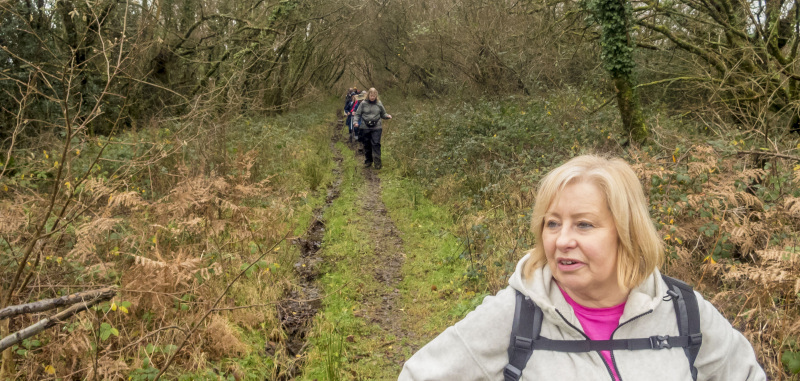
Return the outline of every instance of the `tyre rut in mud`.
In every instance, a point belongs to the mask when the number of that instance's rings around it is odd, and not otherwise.
[[[297,359],[288,364],[281,364],[285,368],[278,370],[278,380],[291,380],[297,376],[302,367],[301,355],[308,345],[307,334],[315,315],[321,306],[321,293],[315,281],[319,275],[319,268],[323,260],[318,254],[325,232],[325,223],[323,216],[325,211],[339,195],[339,188],[342,182],[341,166],[342,160],[341,154],[334,145],[334,141],[336,135],[335,131],[330,146],[336,166],[333,169],[334,181],[328,186],[325,204],[313,212],[313,220],[303,236],[295,239],[291,242],[300,249],[300,259],[293,265],[299,283],[284,291],[285,298],[277,304],[277,312],[281,327],[285,335],[283,342],[287,352],[291,357]],[[274,352],[273,343],[268,343],[267,352]],[[333,123],[332,128],[338,128]]]

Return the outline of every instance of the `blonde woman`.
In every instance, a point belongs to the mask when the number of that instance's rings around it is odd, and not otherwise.
[[[711,304],[689,288],[674,288],[678,281],[661,275],[657,267],[663,259],[662,243],[649,216],[645,197],[637,176],[624,160],[580,155],[552,171],[540,182],[531,223],[536,245],[519,263],[507,288],[490,297],[462,320],[447,329],[408,360],[399,376],[400,380],[704,380],[767,380],[750,344]],[[539,335],[510,334],[539,323]],[[541,310],[526,322],[516,310]],[[689,323],[700,333],[686,334],[680,329]]]
[[[381,146],[380,141],[382,133],[382,119],[392,119],[391,115],[387,113],[378,96],[378,91],[374,88],[370,88],[367,92],[365,101],[360,103],[356,112],[355,122],[354,126],[360,129],[360,137],[364,145],[365,155],[365,167],[369,167],[374,164],[375,169],[382,169],[381,154]]]

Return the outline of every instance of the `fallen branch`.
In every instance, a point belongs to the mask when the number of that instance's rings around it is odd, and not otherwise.
[[[782,154],[765,151],[737,151],[737,154],[741,156],[746,154],[771,156],[776,157],[788,159],[796,161],[800,161],[800,157]]]
[[[47,311],[56,308],[99,298],[106,300],[111,299],[117,292],[115,288],[109,287],[101,289],[81,292],[57,298],[42,300],[26,304],[10,306],[0,310],[0,320],[19,315]]]
[[[30,326],[5,337],[0,340],[0,352],[22,341],[39,333],[44,330],[62,322],[76,314],[85,310],[96,304],[109,299],[113,297],[114,293],[109,294],[104,294],[87,302],[80,302],[48,318],[43,319],[36,323]]]
[[[221,308],[214,308],[213,311],[229,311],[241,309],[252,308],[263,307],[272,306],[276,304],[277,303],[270,303],[266,304],[258,304],[242,306],[229,307]]]

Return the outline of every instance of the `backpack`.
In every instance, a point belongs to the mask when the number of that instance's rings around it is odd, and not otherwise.
[[[534,349],[562,352],[585,352],[607,350],[641,350],[650,349],[655,350],[682,347],[689,362],[693,381],[697,379],[697,370],[694,365],[702,340],[698,303],[692,287],[681,281],[661,274],[668,287],[667,296],[664,300],[672,300],[676,314],[679,336],[666,336],[658,335],[645,338],[601,340],[552,340],[539,336],[543,317],[542,310],[528,297],[517,291],[514,317],[508,350],[509,362],[503,372],[505,381],[518,381]]]

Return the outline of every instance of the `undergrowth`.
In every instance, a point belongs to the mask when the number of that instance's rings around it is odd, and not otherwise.
[[[367,191],[351,151],[339,143],[344,158],[340,196],[325,212],[326,235],[320,253],[326,258],[321,282],[323,310],[315,317],[303,361],[302,379],[358,379],[395,377],[404,358],[479,304],[484,296],[504,288],[517,260],[534,244],[528,228],[538,180],[552,168],[581,153],[609,153],[622,157],[634,166],[648,194],[652,219],[667,245],[665,272],[694,284],[752,343],[770,379],[787,380],[800,378],[800,243],[800,170],[797,139],[789,135],[766,145],[761,135],[726,126],[709,126],[652,111],[649,118],[654,140],[642,147],[628,148],[613,109],[602,95],[567,89],[545,97],[430,103],[384,100],[396,118],[384,130],[383,202],[403,239],[406,258],[400,288],[404,330],[413,333],[399,339],[365,318],[365,299],[381,293],[383,285],[363,268],[375,255],[357,206],[359,194]],[[119,286],[118,297],[12,348],[15,374],[18,379],[100,379],[151,380],[173,355],[177,357],[166,379],[283,379],[298,359],[288,351],[275,304],[298,284],[292,269],[300,252],[284,238],[302,235],[323,199],[331,174],[329,113],[334,106],[268,118],[242,117],[210,123],[169,122],[109,137],[86,135],[69,143],[70,161],[61,164],[54,153],[64,149],[57,136],[41,136],[14,152],[14,167],[0,179],[0,276],[7,280],[21,264],[28,275],[13,302],[20,303],[111,285]],[[34,221],[46,221],[46,233],[28,263],[20,263],[24,247],[34,239]],[[244,269],[248,269],[207,319],[200,321],[226,286]],[[41,313],[11,319],[11,331],[27,326],[49,314]],[[57,168],[68,170],[62,184],[53,184]],[[179,353],[179,344],[199,321],[198,329]],[[41,206],[56,191],[54,213]]]
[[[119,286],[117,297],[12,348],[17,379],[60,379],[153,380],[171,356],[176,358],[163,379],[195,380],[216,379],[258,380],[279,378],[291,360],[283,345],[285,338],[274,306],[295,281],[292,266],[299,251],[285,238],[306,230],[313,209],[324,202],[324,195],[312,191],[330,181],[330,153],[327,149],[328,114],[319,109],[273,117],[242,117],[212,122],[167,122],[109,137],[87,135],[70,143],[71,161],[55,164],[53,152],[63,149],[63,143],[54,138],[14,151],[15,168],[0,179],[0,277],[9,278],[32,235],[32,222],[43,215],[42,201],[56,188],[56,207],[67,210],[65,222],[44,239],[26,266],[32,275],[13,302],[20,303],[111,285]],[[11,331],[26,327],[49,314],[39,313],[11,319]],[[70,169],[64,183],[55,188],[52,173],[59,165]],[[212,304],[243,270],[248,269],[216,306]],[[53,226],[57,218],[49,218],[46,228]],[[198,331],[185,339],[195,325]],[[213,309],[207,319],[200,318]]]

